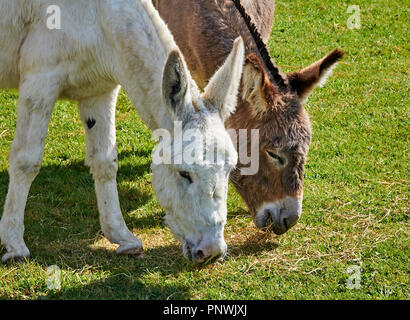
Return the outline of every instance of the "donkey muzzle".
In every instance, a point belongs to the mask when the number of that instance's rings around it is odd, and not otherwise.
[[[227,246],[224,240],[220,240],[211,243],[207,241],[201,241],[198,245],[194,245],[188,242],[186,244],[187,258],[195,264],[199,264],[203,265],[213,263],[220,259],[222,259],[225,257],[227,250]]]
[[[302,211],[302,198],[286,197],[285,199],[265,204],[257,213],[254,218],[255,223],[258,228],[265,230],[272,230],[275,234],[279,235],[283,234],[296,225],[301,215]]]

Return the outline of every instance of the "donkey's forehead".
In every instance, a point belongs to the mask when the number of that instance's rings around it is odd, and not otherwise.
[[[200,140],[194,142],[202,154],[201,155],[198,161],[191,165],[192,168],[196,168],[205,167],[217,171],[221,169],[226,170],[231,168],[237,164],[238,158],[238,154],[228,133],[224,130],[219,132],[216,130],[207,132],[203,135],[201,135]],[[184,150],[189,152],[192,146],[192,141],[185,142]]]
[[[210,142],[218,142],[217,146],[221,147],[225,145],[230,151],[233,146],[229,134],[221,117],[220,113],[214,110],[210,109],[202,103],[202,101],[193,102],[194,106],[198,107],[186,118],[183,124],[183,128],[185,131],[188,130],[195,131],[199,134],[203,136],[203,140]],[[222,148],[221,151],[225,151]]]
[[[183,126],[185,132],[195,133],[196,139],[199,139],[205,153],[218,155],[219,159],[224,159],[224,166],[234,166],[237,162],[237,153],[229,134],[226,129],[225,124],[217,108],[206,103],[202,100],[200,94],[194,89],[193,97],[192,101],[193,109],[192,113],[185,119]],[[219,162],[216,166],[220,166]]]
[[[292,152],[296,152],[302,148],[304,149],[310,146],[311,138],[311,131],[310,126],[301,126],[294,124],[277,131],[273,132],[263,132],[262,135],[261,144],[266,147],[277,148],[283,149],[283,151]]]
[[[308,152],[310,144],[310,135],[306,133],[307,134],[298,134],[297,138],[290,136],[286,135],[286,136],[273,136],[268,137],[265,141],[260,141],[264,148],[271,149],[279,149],[283,152],[293,154],[305,155]]]
[[[303,106],[291,99],[284,99],[283,104],[277,108],[273,108],[264,114],[263,125],[259,126],[260,129],[261,143],[267,147],[280,148],[290,152],[308,148],[311,140],[311,128],[309,116]]]
[[[237,164],[238,158],[237,152],[228,133],[224,130],[211,130],[194,137],[195,141],[184,141],[183,145],[184,154],[186,153],[191,154],[191,150],[195,150],[195,158],[193,162],[189,157],[189,163],[184,157],[178,168],[180,170],[204,172],[213,172],[226,171],[232,169]],[[192,146],[194,143],[195,147]]]
[[[230,156],[236,158],[236,150],[234,146],[230,136],[224,125],[224,123],[220,120],[219,115],[212,114],[212,115],[207,117],[206,126],[204,134],[205,136],[205,140],[207,143],[207,148],[214,148],[216,153],[220,154],[225,153]]]

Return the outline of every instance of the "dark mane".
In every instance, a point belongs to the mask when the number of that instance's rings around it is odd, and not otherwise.
[[[240,0],[232,0],[245,22],[256,44],[261,56],[272,75],[275,82],[281,91],[288,91],[288,87],[287,80],[283,78],[278,67],[274,65],[270,56],[267,48],[257,28],[241,3]]]

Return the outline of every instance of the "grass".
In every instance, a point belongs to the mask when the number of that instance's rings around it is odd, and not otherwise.
[[[231,187],[229,194],[226,239],[230,249],[227,261],[202,268],[192,266],[183,259],[179,246],[163,223],[163,213],[154,196],[150,183],[150,158],[153,145],[148,131],[124,94],[120,98],[117,111],[117,130],[120,168],[118,178],[120,201],[127,225],[138,235],[145,245],[146,253],[143,259],[115,256],[114,247],[101,235],[92,178],[84,164],[84,136],[74,103],[63,101],[58,103],[51,121],[42,170],[32,187],[27,206],[25,238],[33,257],[27,264],[0,266],[0,299],[299,299],[409,299],[409,151],[409,44],[408,1],[364,1],[278,0],[275,23],[270,43],[270,50],[275,60],[287,73],[317,60],[335,47],[343,48],[348,54],[325,87],[315,91],[307,104],[313,127],[313,140],[305,175],[304,213],[299,224],[286,235],[276,236],[258,231],[252,222],[242,201]],[[7,157],[14,133],[16,92],[0,91],[0,200],[4,201],[8,186]],[[62,290],[49,290],[46,285],[47,268],[52,265],[60,266],[62,274]],[[347,268],[353,265],[361,265],[361,288],[352,290],[346,288]],[[346,10],[350,4],[360,6],[362,28],[357,30],[348,29],[346,23],[350,15]]]

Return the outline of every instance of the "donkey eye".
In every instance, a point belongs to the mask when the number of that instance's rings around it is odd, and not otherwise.
[[[284,158],[275,153],[271,151],[267,151],[268,155],[275,160],[282,166],[285,165],[286,161]]]
[[[193,181],[189,173],[185,171],[181,171],[180,173],[179,171],[180,176],[185,179],[186,179],[191,185]]]

